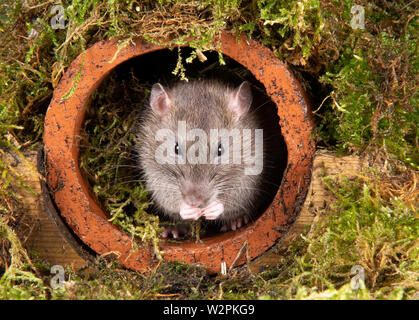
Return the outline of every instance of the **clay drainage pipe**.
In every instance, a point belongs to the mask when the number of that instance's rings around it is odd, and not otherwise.
[[[118,51],[118,40],[98,42],[75,59],[55,89],[52,100],[46,115],[44,137],[47,179],[57,206],[68,225],[83,242],[97,253],[118,252],[118,260],[123,266],[135,270],[146,270],[155,263],[152,246],[141,246],[137,251],[133,248],[130,236],[111,224],[108,217],[99,206],[91,194],[91,188],[82,176],[79,167],[79,150],[75,138],[80,132],[89,98],[108,74],[118,65],[132,58],[151,52],[167,48],[156,46],[138,38],[135,45],[129,45]],[[281,185],[273,201],[266,211],[253,223],[239,230],[220,234],[204,239],[203,244],[190,241],[174,244],[162,241],[161,246],[164,251],[164,259],[181,261],[189,264],[198,263],[202,265],[210,272],[218,272],[223,261],[230,267],[247,240],[248,256],[252,259],[269,249],[289,228],[296,218],[304,201],[311,178],[311,169],[315,146],[310,136],[313,129],[309,106],[300,85],[283,63],[277,59],[271,51],[254,41],[244,37],[238,42],[235,36],[225,33],[220,36],[222,53],[228,56],[248,69],[264,86],[271,99],[277,106],[282,132],[288,150],[288,161]],[[234,265],[243,264],[246,260],[246,254],[242,254]]]

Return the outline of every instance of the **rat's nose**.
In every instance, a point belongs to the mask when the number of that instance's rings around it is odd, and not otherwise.
[[[210,195],[209,189],[207,184],[184,182],[181,185],[181,190],[184,201],[189,205],[193,207],[204,207],[209,199]]]
[[[204,200],[199,195],[191,194],[187,194],[189,195],[185,195],[184,200],[187,204],[193,207],[200,207],[202,204],[203,206]]]

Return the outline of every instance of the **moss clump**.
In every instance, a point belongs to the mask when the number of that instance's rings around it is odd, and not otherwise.
[[[324,28],[325,26],[321,8],[321,2],[316,0],[292,1],[273,1],[266,0],[257,2],[259,14],[258,19],[254,22],[240,26],[240,30],[245,30],[254,31],[257,23],[260,29],[262,42],[268,45],[273,46],[280,57],[295,65],[306,66],[313,55],[316,48],[322,41],[322,36],[326,35]]]
[[[322,179],[337,198],[336,202],[303,239],[293,244],[284,255],[283,261],[258,275],[263,279],[258,282],[264,298],[335,299],[406,299],[413,298],[418,288],[417,278],[419,270],[418,258],[419,250],[418,244],[419,220],[416,212],[418,192],[415,186],[417,175],[411,169],[397,176],[390,176],[371,171],[350,180],[343,176],[333,177],[327,176]],[[350,282],[353,275],[351,269],[357,265],[362,267],[365,273],[364,289],[359,291],[352,289]],[[395,189],[396,184],[401,188]]]
[[[417,43],[417,11],[407,3],[402,2],[386,4],[385,8],[378,4],[360,2],[365,8],[365,30],[352,30],[347,21],[333,31],[342,33],[340,41],[342,46],[339,59],[335,64],[327,66],[325,74],[320,77],[320,81],[332,89],[319,125],[319,134],[326,142],[335,144],[341,151],[361,152],[367,150],[371,153],[383,150],[389,158],[396,158],[417,169],[419,160],[418,145],[418,123],[419,119],[418,98],[416,87],[418,70]],[[345,21],[344,17],[350,15],[350,0],[342,11],[337,11],[339,21]]]
[[[37,270],[33,264],[26,251],[23,247],[17,235],[10,225],[9,219],[3,214],[0,217],[0,244],[4,251],[6,247],[8,251],[7,255],[3,254],[0,260],[0,269],[1,273],[0,282],[0,299],[33,299],[35,298],[42,299],[47,299],[47,289]]]

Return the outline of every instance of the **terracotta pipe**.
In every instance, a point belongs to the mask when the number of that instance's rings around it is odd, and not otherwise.
[[[151,246],[145,245],[136,250],[132,246],[131,237],[109,222],[109,218],[96,202],[90,187],[81,174],[78,161],[79,153],[76,138],[80,133],[89,99],[107,75],[118,65],[128,60],[141,55],[166,48],[151,44],[141,39],[136,39],[134,45],[128,45],[118,52],[118,41],[114,40],[98,42],[73,61],[56,88],[50,105],[46,115],[44,139],[46,159],[47,180],[58,208],[67,223],[81,240],[98,254],[103,254],[111,251],[119,253],[118,260],[125,267],[136,270],[146,270],[156,263]],[[181,261],[189,264],[198,263],[204,266],[211,273],[220,271],[221,263],[225,261],[228,269],[243,246],[247,241],[249,257],[253,259],[273,246],[278,239],[287,231],[296,218],[304,201],[311,178],[312,160],[316,146],[310,136],[314,127],[310,114],[309,104],[300,85],[286,66],[268,49],[254,41],[242,36],[239,42],[235,36],[224,32],[220,38],[222,52],[249,70],[264,86],[268,95],[277,106],[281,129],[287,148],[288,160],[282,183],[273,201],[265,212],[253,223],[238,230],[220,234],[204,239],[204,244],[187,241],[177,244],[161,241],[161,247],[164,251],[164,259]],[[235,265],[243,264],[246,260],[246,254],[242,254]]]

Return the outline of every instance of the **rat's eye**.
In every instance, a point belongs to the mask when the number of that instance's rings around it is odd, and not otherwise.
[[[219,144],[217,151],[217,154],[219,158],[222,154],[223,154],[224,150],[221,144]]]
[[[175,148],[175,152],[178,156],[180,152],[180,148],[178,144],[178,143],[176,143]]]

